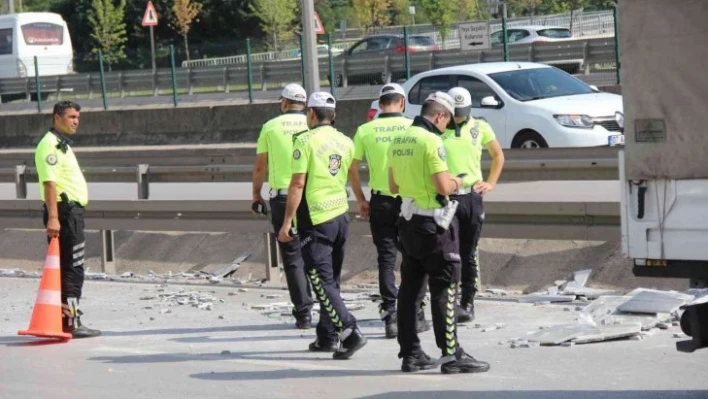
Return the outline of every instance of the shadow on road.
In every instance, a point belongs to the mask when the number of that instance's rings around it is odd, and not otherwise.
[[[70,340],[56,339],[34,338],[26,336],[7,336],[3,337],[0,337],[0,345],[4,345],[8,347],[27,347],[44,346],[68,343]]]
[[[113,356],[102,356],[90,358],[87,360],[97,361],[114,364],[134,364],[157,363],[169,363],[199,361],[222,361],[231,359],[256,360],[273,361],[275,365],[279,361],[285,360],[290,361],[325,361],[332,362],[332,353],[321,353],[309,352],[307,349],[307,341],[304,341],[303,350],[277,351],[270,352],[262,351],[240,352],[229,352],[224,354],[218,353],[168,353],[137,355]],[[290,356],[299,354],[309,356]]]
[[[280,369],[281,370],[263,371],[223,372],[200,373],[190,375],[191,378],[214,381],[262,380],[271,380],[292,379],[294,378],[303,379],[341,377],[373,377],[401,375],[401,372],[390,370],[370,370],[336,369],[314,370]],[[470,399],[469,392],[464,399]],[[424,396],[427,399],[435,396]],[[332,362],[334,361],[328,358],[328,361]]]
[[[408,392],[392,392],[360,397],[356,399],[426,399],[430,398],[441,399],[563,399],[703,399],[708,398],[708,391],[543,391],[430,391]]]
[[[171,328],[147,330],[121,331],[103,331],[103,336],[111,337],[112,336],[138,336],[161,335],[186,334],[197,334],[204,333],[227,332],[252,331],[290,330],[296,330],[291,324],[269,324],[265,323],[257,325],[241,325],[203,328]]]

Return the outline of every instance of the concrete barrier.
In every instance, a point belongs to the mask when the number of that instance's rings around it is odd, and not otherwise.
[[[131,110],[86,111],[81,113],[81,126],[75,142],[81,146],[166,145],[171,144],[199,144],[255,142],[263,123],[279,114],[279,103],[265,103],[248,105],[201,106],[170,108],[151,108]],[[51,124],[51,116],[46,114],[23,114],[0,117],[0,148],[25,148],[34,147]],[[352,136],[360,124],[366,121],[366,116],[371,100],[345,100],[338,103],[336,126],[342,132]]]
[[[279,103],[260,103],[248,105],[181,106],[177,108],[168,107],[82,112],[80,129],[76,139],[77,145],[82,146],[172,145],[187,144],[243,143],[256,141],[263,123],[279,114]],[[0,117],[0,148],[30,148],[35,146],[51,124],[51,116],[44,113],[9,115]],[[336,127],[345,134],[353,136],[358,126],[366,121],[366,115],[372,99],[343,100],[338,103]],[[621,94],[621,86],[602,86],[599,90]]]

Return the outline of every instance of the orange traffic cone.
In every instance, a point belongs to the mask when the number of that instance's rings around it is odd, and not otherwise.
[[[29,329],[17,331],[19,335],[31,335],[41,337],[68,339],[72,338],[71,333],[64,333],[62,327],[61,279],[60,274],[60,255],[58,238],[51,239],[36,300],[31,319]]]

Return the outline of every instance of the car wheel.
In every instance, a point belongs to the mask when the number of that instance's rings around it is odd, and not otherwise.
[[[512,142],[512,148],[529,149],[544,148],[548,148],[548,144],[539,133],[531,130],[519,132]]]

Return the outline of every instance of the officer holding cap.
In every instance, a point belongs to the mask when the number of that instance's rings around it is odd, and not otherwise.
[[[441,370],[444,374],[482,372],[489,370],[489,364],[475,359],[466,353],[458,343],[454,313],[456,290],[460,275],[460,261],[455,213],[457,203],[447,197],[462,186],[462,179],[451,175],[446,164],[446,154],[441,136],[448,126],[454,127],[454,101],[446,92],[436,92],[428,96],[422,107],[421,115],[416,117],[406,133],[396,138],[389,148],[389,190],[402,196],[401,214],[399,230],[403,260],[398,301],[398,340],[400,347],[399,358],[402,358],[402,372],[413,372],[437,367],[438,362],[428,356],[422,349],[415,327],[415,300],[427,277],[431,296],[431,306],[433,325],[437,345],[442,351]]]
[[[378,253],[379,287],[382,302],[380,309],[380,315],[385,324],[385,337],[396,338],[397,332],[396,298],[398,294],[394,272],[396,264],[398,236],[397,222],[400,211],[400,197],[390,192],[388,182],[388,150],[391,142],[405,132],[413,121],[403,116],[406,100],[405,92],[401,86],[395,83],[383,85],[379,94],[379,106],[382,111],[377,118],[360,126],[354,137],[355,152],[353,161],[349,170],[349,176],[361,218],[368,218],[374,243]],[[370,201],[367,200],[362,189],[359,174],[360,164],[365,156],[369,171],[369,185],[371,189]],[[429,327],[422,309],[418,311],[418,332],[427,331]],[[423,289],[416,303],[421,303],[425,294]]]
[[[293,134],[307,130],[305,111],[306,101],[306,92],[299,84],[288,84],[281,93],[280,107],[282,115],[270,120],[263,125],[257,143],[257,154],[253,175],[253,212],[264,215],[268,213],[261,192],[267,168],[269,176],[271,221],[275,232],[278,232],[283,224],[287,199],[288,188],[291,178],[291,163]],[[311,312],[313,300],[300,250],[300,241],[295,237],[291,242],[278,242],[291,301],[294,306],[292,313],[296,320],[296,328],[301,329],[311,329]]]
[[[336,101],[328,92],[314,92],[308,100],[307,123],[310,130],[296,135],[294,140],[292,158],[292,178],[289,186],[285,219],[279,234],[279,241],[291,242],[294,234],[300,236],[303,256],[316,295],[320,303],[320,318],[316,329],[317,339],[308,346],[311,352],[334,352],[333,359],[348,359],[368,342],[358,329],[355,317],[349,312],[341,297],[339,287],[349,220],[348,212],[347,171],[352,161],[354,146],[352,140],[334,128]],[[291,229],[297,213],[297,230]]]
[[[448,167],[453,175],[463,175],[461,188],[449,197],[459,203],[456,213],[459,225],[459,251],[461,259],[461,298],[456,310],[457,323],[475,320],[474,299],[479,286],[479,263],[478,248],[484,217],[483,196],[494,188],[501,174],[504,162],[504,154],[490,125],[485,121],[470,117],[472,105],[471,96],[467,89],[460,87],[454,87],[447,93],[455,100],[455,119],[458,129],[448,129],[442,136],[447,156]],[[492,159],[491,169],[486,182],[482,175],[481,160],[483,147],[487,149]]]
[[[35,154],[35,163],[39,179],[40,195],[43,202],[43,218],[49,238],[58,237],[60,249],[61,299],[63,309],[62,318],[63,332],[72,334],[72,338],[86,338],[100,336],[102,331],[89,328],[82,324],[80,317],[82,313],[79,307],[84,281],[85,240],[84,221],[85,208],[89,202],[88,189],[85,179],[72,147],[73,141],[69,138],[76,134],[79,124],[81,107],[77,103],[70,101],[62,101],[55,104],[53,111],[53,125],[38,144]]]

